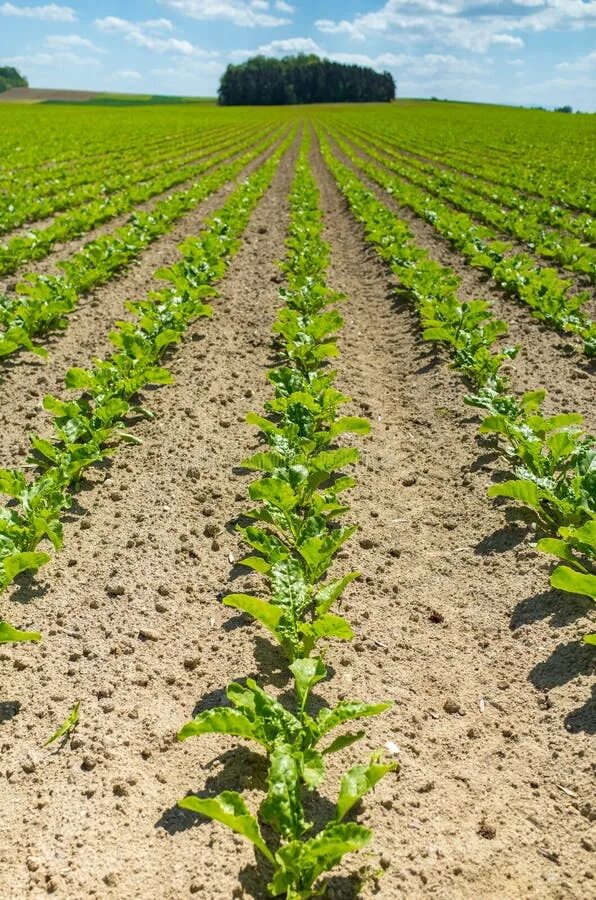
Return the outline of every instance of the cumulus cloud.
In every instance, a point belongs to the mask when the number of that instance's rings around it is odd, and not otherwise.
[[[559,63],[556,68],[562,72],[596,72],[596,50],[587,55],[582,57],[581,57],[574,61]]]
[[[384,5],[371,12],[340,20],[320,19],[314,23],[321,33],[345,35],[355,41],[383,37],[406,43],[424,40],[449,46],[459,46],[474,52],[483,52],[492,45],[524,47],[524,38],[517,36],[519,32],[538,33],[554,29],[579,30],[596,24],[596,2],[579,0],[510,0],[506,3],[495,0],[453,0],[446,2],[434,0],[388,0]]]
[[[274,15],[269,10],[269,3],[258,0],[251,3],[244,0],[159,0],[161,4],[179,14],[198,20],[223,20],[240,27],[275,27],[290,24],[291,20]]]
[[[53,68],[70,65],[98,68],[100,64],[98,60],[67,51],[47,52],[42,51],[23,56],[3,57],[3,62],[9,65],[37,68]]]
[[[42,21],[67,22],[75,22],[77,18],[74,8],[52,4],[37,6],[18,6],[12,3],[7,2],[0,5],[0,15],[34,19]]]
[[[114,76],[119,79],[124,80],[138,81],[142,80],[142,75],[138,71],[129,69],[125,69],[114,72]]]
[[[174,53],[184,56],[208,56],[212,54],[186,40],[170,37],[157,36],[151,32],[162,31],[170,31],[172,26],[169,20],[161,19],[142,22],[134,22],[114,16],[109,16],[102,19],[95,19],[95,26],[105,34],[120,34],[129,42],[145,49],[159,53]]]
[[[68,35],[50,35],[46,36],[45,41],[46,45],[51,48],[57,49],[78,48],[87,50],[97,53],[106,53],[106,50],[94,44],[92,41],[77,34],[70,34]]]

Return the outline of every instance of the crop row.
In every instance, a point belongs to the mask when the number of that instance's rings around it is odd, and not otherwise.
[[[45,182],[35,191],[26,176],[21,182],[13,178],[7,186],[5,202],[0,211],[0,233],[5,233],[27,223],[31,224],[60,212],[80,206],[89,201],[95,201],[101,197],[105,198],[135,183],[149,179],[152,173],[166,166],[190,162],[200,154],[204,148],[234,133],[239,137],[239,129],[223,128],[206,130],[199,135],[193,133],[184,139],[177,140],[175,144],[163,139],[153,145],[140,142],[115,159],[109,154],[102,160],[94,160],[65,171],[68,177],[51,184]]]
[[[369,154],[371,145],[377,153],[373,155],[400,176],[421,187],[430,194],[448,202],[452,206],[475,217],[484,223],[527,245],[532,252],[578,275],[586,275],[592,283],[596,283],[596,250],[576,238],[546,229],[536,217],[518,208],[504,209],[494,196],[486,200],[470,189],[467,180],[452,173],[437,172],[437,168],[414,159],[401,157],[391,145],[367,133],[355,133],[350,130],[343,132]],[[377,155],[380,149],[383,155]]]
[[[248,143],[255,131],[251,131],[240,136],[236,134],[222,138],[218,135],[195,152],[190,161],[176,158],[159,166],[156,173],[152,174],[141,167],[134,178],[120,190],[107,196],[102,196],[54,218],[45,228],[28,230],[25,234],[16,236],[0,247],[0,275],[11,274],[28,262],[45,258],[57,243],[63,243],[78,237],[179,184],[191,180],[212,165],[211,158],[217,160],[223,150],[231,154]]]
[[[360,127],[356,124],[350,124],[350,132],[354,132],[366,138],[372,143],[383,147],[389,155],[398,156],[400,160],[415,169],[439,179],[441,185],[448,190],[454,188],[469,191],[496,204],[513,228],[520,222],[520,239],[525,239],[524,226],[536,230],[541,226],[550,226],[561,232],[568,232],[588,244],[596,244],[596,221],[588,214],[579,214],[548,201],[523,195],[517,190],[443,165],[442,157],[438,155],[434,162],[405,153],[395,142],[397,137],[387,130],[384,123],[378,123],[374,131]]]
[[[222,603],[256,618],[287,656],[287,671],[293,682],[293,703],[284,694],[277,699],[252,678],[227,686],[229,706],[207,709],[181,728],[179,740],[206,734],[230,735],[255,742],[267,757],[267,790],[255,816],[240,793],[228,790],[208,799],[190,795],[178,802],[182,808],[210,817],[251,841],[270,869],[269,895],[299,900],[321,895],[324,888],[320,881],[349,852],[362,849],[371,839],[370,830],[345,818],[382,777],[398,768],[394,762],[383,763],[376,752],[367,764],[351,767],[342,777],[335,807],[317,833],[305,816],[304,794],[314,795],[324,780],[327,757],[365,736],[363,730],[330,738],[331,732],[343,723],[379,714],[391,704],[343,700],[334,707],[323,706],[317,714],[313,687],[333,674],[324,663],[320,642],[332,638],[349,641],[353,632],[346,619],[330,611],[357,573],[352,572],[336,580],[327,580],[334,557],[356,529],[338,522],[349,510],[342,495],[356,480],[341,471],[358,461],[358,450],[336,443],[341,434],[368,432],[367,420],[341,416],[340,409],[348,399],[336,389],[328,361],[338,354],[336,336],[344,321],[334,306],[341,298],[325,286],[329,250],[322,238],[322,217],[317,205],[318,192],[308,165],[309,134],[304,136],[290,198],[291,218],[284,269],[287,286],[279,293],[283,302],[273,329],[276,340],[277,362],[268,375],[275,397],[266,404],[266,416],[249,413],[247,421],[258,428],[265,448],[242,462],[243,467],[258,474],[248,489],[253,506],[245,515],[248,524],[238,530],[250,553],[240,563],[262,576],[263,595],[227,594]]]
[[[145,299],[127,304],[135,320],[117,323],[109,338],[116,350],[105,360],[96,360],[89,369],[71,368],[65,378],[66,387],[79,392],[75,399],[63,400],[48,395],[43,405],[53,416],[54,437],[50,440],[35,436],[31,438],[31,454],[28,462],[36,467],[36,474],[30,479],[19,469],[0,470],[0,492],[11,499],[0,511],[0,595],[22,571],[35,571],[50,559],[48,553],[37,548],[48,541],[56,550],[62,546],[62,520],[85,470],[114,453],[119,442],[137,441],[127,428],[131,417],[149,415],[139,403],[139,393],[149,385],[164,385],[171,382],[171,375],[160,363],[169,347],[177,343],[193,321],[212,312],[205,300],[217,294],[214,285],[221,278],[237,248],[252,211],[272,180],[280,160],[295,136],[291,132],[264,163],[236,189],[208,222],[198,238],[189,238],[180,245],[181,259],[170,268],[158,270],[155,276],[168,283],[166,287],[150,293]],[[0,624],[0,642],[40,639],[39,633],[16,630],[2,617]]]
[[[13,106],[4,105],[0,109],[0,186],[13,179],[30,178],[33,186],[55,178],[70,177],[73,168],[93,162],[100,163],[106,155],[114,162],[133,147],[141,147],[144,141],[149,148],[172,141],[174,146],[179,141],[184,141],[193,134],[198,137],[204,129],[220,126],[224,117],[204,108],[200,119],[190,109],[185,116],[178,110],[164,108],[136,112],[132,117],[126,110],[94,109],[81,107]],[[236,120],[236,116],[225,117]]]
[[[373,111],[343,116],[344,122],[351,119],[375,133],[381,120],[383,128],[403,150],[451,167],[500,186],[505,185],[525,197],[537,196],[558,205],[592,214],[596,213],[596,201],[591,173],[593,138],[589,116],[558,121],[551,115],[528,115],[528,111],[483,108],[474,112],[465,108],[418,108],[409,115],[403,110],[380,117]],[[573,154],[568,153],[572,144]]]
[[[546,391],[539,389],[517,397],[511,392],[509,380],[502,370],[503,364],[515,356],[518,348],[495,349],[495,344],[508,332],[506,323],[494,317],[487,303],[480,300],[461,302],[457,295],[459,280],[451,270],[436,263],[412,239],[409,229],[356,178],[353,172],[332,153],[329,143],[321,135],[321,147],[324,158],[353,214],[364,225],[366,238],[388,264],[413,302],[419,315],[424,339],[435,342],[446,348],[455,367],[459,369],[475,390],[464,401],[487,412],[478,431],[496,436],[503,460],[510,466],[513,478],[489,487],[489,496],[507,498],[521,505],[533,515],[546,537],[537,544],[539,548],[558,557],[563,562],[552,575],[552,585],[596,599],[596,439],[584,432],[580,413],[565,413],[548,417],[540,412]],[[587,635],[586,641],[596,644],[596,635]]]
[[[588,291],[573,292],[573,286],[568,280],[562,279],[554,269],[537,266],[534,259],[525,254],[508,255],[509,246],[501,241],[497,241],[486,227],[474,223],[468,216],[454,211],[416,186],[396,178],[386,169],[364,159],[352,146],[336,136],[338,146],[357,167],[392,195],[396,202],[409,208],[426,221],[464,256],[470,265],[488,272],[499,286],[530,308],[533,316],[558,331],[576,334],[582,339],[585,354],[589,357],[596,357],[596,324],[581,309],[591,296]],[[372,148],[367,148],[367,154],[386,163]]]
[[[218,167],[186,189],[179,191],[156,203],[150,211],[133,213],[128,224],[89,243],[67,260],[60,263],[64,274],[52,275],[30,275],[16,286],[16,294],[0,296],[0,356],[8,356],[24,348],[40,355],[45,355],[45,349],[33,343],[33,338],[46,334],[53,329],[66,327],[68,315],[75,310],[81,297],[93,288],[110,280],[113,275],[130,265],[154,241],[169,230],[175,222],[240,173],[245,166],[268,149],[279,136],[279,130],[270,134],[237,159]],[[213,168],[231,155],[229,149],[206,161],[204,169]]]

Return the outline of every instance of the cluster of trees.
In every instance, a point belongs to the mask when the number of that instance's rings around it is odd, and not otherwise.
[[[320,58],[315,55],[298,55],[280,59],[257,56],[239,65],[229,65],[221,78],[218,94],[220,105],[273,105],[318,103],[390,101],[395,98],[395,81],[389,72],[378,73],[369,68],[356,65],[347,65]]]
[[[29,87],[27,79],[20,74],[17,69],[7,66],[5,67],[0,67],[0,93],[14,87]]]

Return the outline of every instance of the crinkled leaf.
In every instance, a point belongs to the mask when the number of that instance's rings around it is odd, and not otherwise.
[[[192,736],[197,736],[203,734],[216,733],[239,736],[254,740],[263,745],[268,745],[258,722],[252,721],[240,710],[224,707],[206,710],[184,725],[177,735],[178,741],[183,741]]]
[[[289,746],[285,744],[279,744],[273,751],[270,757],[270,766],[268,776],[268,793],[260,808],[261,817],[286,839],[299,839],[307,829],[308,825],[304,818],[304,813],[300,796],[300,775],[298,762]]]
[[[273,863],[274,858],[264,841],[256,818],[250,813],[241,795],[234,791],[224,791],[214,798],[204,799],[190,796],[178,801],[178,806],[218,821],[226,825],[233,831],[247,838]]]

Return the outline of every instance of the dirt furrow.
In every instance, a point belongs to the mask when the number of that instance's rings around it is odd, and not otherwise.
[[[0,370],[2,385],[2,405],[0,409],[0,466],[17,466],[28,450],[27,433],[47,430],[48,418],[41,406],[42,398],[49,393],[63,394],[65,372],[72,366],[88,366],[93,357],[110,353],[112,348],[107,339],[113,323],[119,318],[127,318],[124,304],[127,300],[142,298],[151,290],[164,285],[153,276],[159,268],[169,266],[179,258],[178,244],[187,236],[197,234],[206,218],[219,208],[237,184],[271,154],[272,148],[263,153],[237,176],[178,221],[172,229],[149,246],[136,263],[82,299],[77,312],[69,316],[67,330],[50,335],[44,342],[51,356],[46,360],[24,352],[4,362]]]
[[[0,820],[0,860],[4,898],[15,900],[52,891],[65,898],[106,897],[170,900],[195,893],[228,900],[237,889],[239,869],[253,863],[249,845],[225,833],[217,823],[202,823],[176,809],[175,802],[187,792],[208,785],[248,784],[256,771],[251,753],[228,754],[234,742],[208,739],[181,745],[173,741],[175,731],[192,716],[195,703],[216,703],[230,678],[254,672],[253,643],[217,600],[229,577],[231,554],[237,554],[237,538],[227,523],[246,505],[246,477],[235,473],[239,462],[255,445],[255,434],[243,421],[248,409],[260,407],[269,393],[265,377],[270,351],[270,331],[277,305],[277,260],[283,256],[294,152],[282,162],[273,184],[254,214],[241,249],[222,283],[214,320],[196,324],[171,360],[176,384],[157,392],[148,402],[158,418],[139,427],[144,445],[124,451],[111,468],[97,474],[66,529],[66,548],[44,571],[42,585],[21,590],[20,618],[35,620],[46,637],[43,646],[2,655],[3,745],[3,797],[10,796]],[[53,754],[39,747],[76,699],[81,699],[81,723],[73,746]]]
[[[460,255],[424,221],[411,211],[395,202],[384,190],[361,171],[332,143],[334,152],[388,208],[392,209],[408,226],[416,243],[427,251],[430,258],[454,271],[461,280],[459,295],[462,299],[482,299],[487,301],[495,316],[504,320],[509,328],[505,343],[520,345],[521,349],[510,369],[513,387],[515,391],[534,390],[540,387],[546,388],[549,395],[544,408],[554,411],[578,411],[586,417],[586,425],[593,434],[596,429],[596,411],[594,405],[594,366],[575,350],[567,339],[530,316],[530,310],[514,300],[494,284],[489,276],[469,267]]]
[[[592,891],[590,761],[596,714],[590,692],[593,657],[578,641],[586,625],[586,604],[548,589],[548,563],[523,542],[524,530],[505,525],[503,515],[485,498],[491,467],[476,442],[477,420],[463,408],[458,377],[432,358],[421,340],[413,311],[396,297],[391,277],[364,240],[319,156],[314,154],[332,253],[331,286],[347,294],[338,385],[354,398],[354,411],[371,417],[374,432],[364,441],[358,488],[352,493],[353,517],[363,525],[357,540],[347,547],[346,567],[361,570],[364,579],[350,591],[344,612],[358,630],[355,646],[344,651],[332,645],[327,661],[342,675],[335,681],[352,696],[395,700],[393,711],[372,721],[366,741],[372,749],[392,740],[400,749],[402,773],[398,783],[381,782],[363,817],[374,827],[383,872],[378,891],[369,882],[364,896],[461,898],[584,897]]]

